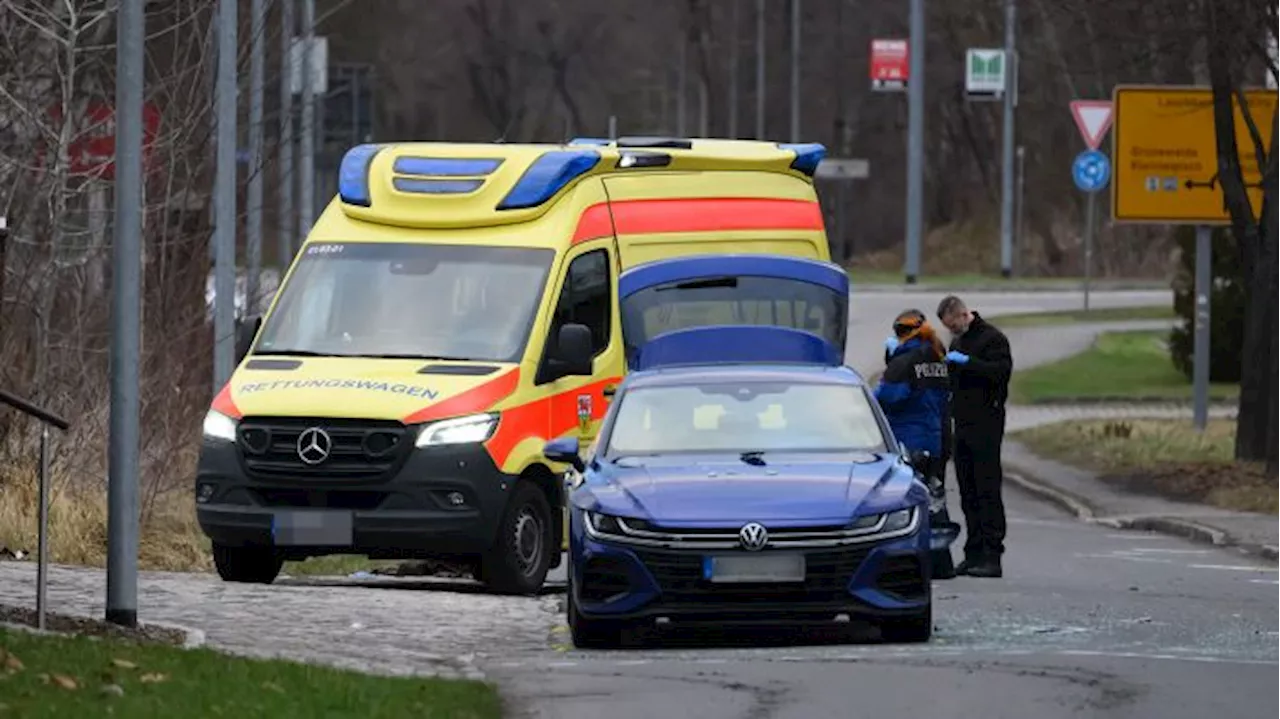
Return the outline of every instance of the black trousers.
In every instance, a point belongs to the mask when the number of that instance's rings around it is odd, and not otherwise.
[[[956,424],[954,463],[966,527],[965,558],[974,563],[985,558],[998,559],[1003,554],[1006,531],[1006,520],[1002,497],[1003,478],[1001,453],[1005,424],[1005,414],[1003,408],[974,421]]]

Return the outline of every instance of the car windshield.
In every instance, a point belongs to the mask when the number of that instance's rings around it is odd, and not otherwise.
[[[520,360],[553,256],[552,250],[482,246],[359,242],[310,244],[290,276],[273,311],[266,320],[254,353],[509,361]]]
[[[860,388],[846,385],[724,380],[710,383],[633,389],[622,394],[608,439],[607,454],[614,456],[691,452],[746,453],[784,451],[884,451],[885,438],[867,396]]]

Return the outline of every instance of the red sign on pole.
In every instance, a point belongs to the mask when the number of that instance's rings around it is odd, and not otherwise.
[[[873,90],[884,91],[900,91],[905,89],[909,76],[909,62],[908,41],[901,39],[873,39],[871,43],[870,60],[870,76]]]
[[[67,148],[70,173],[78,175],[92,175],[105,179],[114,179],[115,137],[116,133],[114,107],[102,102],[92,102],[85,109],[83,118]],[[149,164],[151,151],[159,129],[161,113],[155,105],[145,104],[143,108],[143,168]],[[56,106],[49,111],[54,123],[62,121],[60,109]]]

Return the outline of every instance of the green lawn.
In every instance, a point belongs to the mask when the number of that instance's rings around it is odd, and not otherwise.
[[[445,719],[488,719],[502,716],[501,700],[488,684],[472,681],[382,677],[283,661],[266,661],[234,657],[205,649],[192,650],[81,637],[43,636],[0,629],[0,716],[41,717],[94,717],[110,715],[121,717],[274,717],[411,717]]]
[[[372,571],[376,568],[392,568],[402,563],[398,561],[388,560],[371,560],[361,555],[330,555],[321,557],[314,557],[301,561],[291,561],[285,563],[282,572],[294,576],[346,576],[359,571]]]
[[[1123,307],[1092,309],[1088,311],[1074,310],[1055,312],[1026,313],[992,316],[992,322],[1002,328],[1045,326],[1078,323],[1176,319],[1176,314],[1171,306],[1143,306],[1141,307]]]
[[[1166,348],[1167,332],[1155,331],[1104,333],[1100,335],[1092,348],[1069,358],[1015,373],[1011,385],[1011,398],[1014,403],[1028,404],[1037,402],[1109,398],[1191,400],[1193,387],[1173,365]],[[1238,385],[1210,384],[1210,399],[1230,399],[1238,395]]]

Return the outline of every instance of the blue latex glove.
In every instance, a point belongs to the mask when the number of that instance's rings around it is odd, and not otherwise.
[[[895,351],[899,345],[901,343],[896,336],[890,336],[885,339],[884,344],[887,351],[891,353]]]
[[[946,361],[961,365],[966,364],[970,359],[969,355],[954,350],[948,352],[945,356]]]

